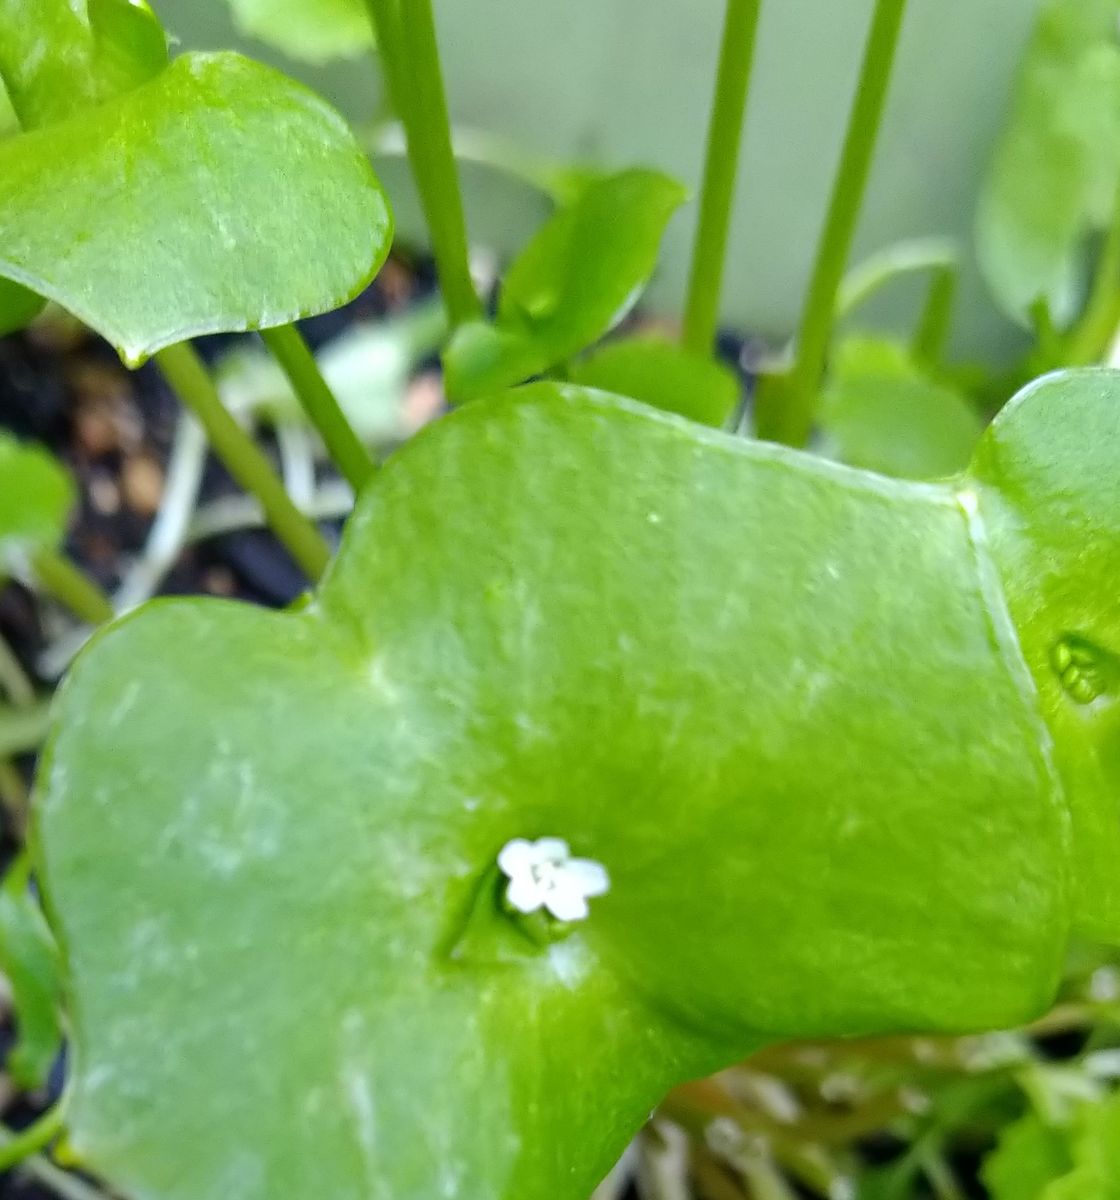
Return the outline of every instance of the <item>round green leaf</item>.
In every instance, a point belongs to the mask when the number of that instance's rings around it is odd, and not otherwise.
[[[407,444],[362,495],[333,568],[308,606],[278,614],[220,601],[160,602],[109,628],[80,657],[60,698],[37,810],[42,863],[72,988],[76,1065],[69,1121],[74,1152],[128,1193],[150,1200],[470,1197],[474,1200],[583,1200],[664,1089],[773,1039],[895,1030],[1006,1028],[1051,1000],[1068,941],[1071,856],[1067,799],[988,544],[975,481],[928,486],[886,480],[570,386],[540,385],[462,409]],[[496,857],[512,838],[559,837],[609,871],[611,888],[557,941],[507,911]]]
[[[236,23],[243,32],[273,46],[293,58],[316,64],[323,64],[335,58],[355,56],[372,47],[374,42],[370,12],[362,0],[230,0]]]
[[[693,354],[670,342],[654,338],[635,338],[608,343],[571,367],[569,375],[572,382],[635,399],[667,412],[673,412],[711,426],[719,427],[725,423],[740,399],[741,386],[733,372],[713,359]]]
[[[56,124],[0,143],[0,170],[8,198],[0,214],[0,273],[60,303],[112,342],[130,365],[170,344],[198,334],[274,326],[334,308],[361,290],[383,262],[392,237],[388,205],[364,154],[340,116],[306,89],[269,68],[230,53],[185,55],[148,84]]]
[[[844,339],[834,355],[830,377],[821,397],[819,424],[835,456],[850,465],[910,479],[935,479],[961,471],[968,463],[984,427],[975,409],[959,391],[931,377],[914,361],[905,347],[884,339],[858,336]]]
[[[67,473],[51,455],[39,447],[21,442],[0,432],[0,571],[0,580],[10,573],[13,557],[37,546],[53,547],[62,540],[70,511],[75,502],[74,487]]]

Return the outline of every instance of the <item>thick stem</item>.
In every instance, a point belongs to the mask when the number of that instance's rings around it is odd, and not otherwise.
[[[194,349],[187,343],[180,343],[158,352],[154,358],[171,387],[202,424],[215,451],[237,482],[260,501],[271,528],[311,580],[318,580],[330,559],[330,548],[313,523],[294,506],[267,458],[250,436],[244,432],[224,406],[210,377]]]
[[[727,0],[715,94],[710,118],[704,175],[683,328],[683,345],[692,352],[708,356],[715,341],[729,227],[740,153],[761,0]]]
[[[395,106],[405,127],[409,158],[428,226],[443,295],[452,327],[482,315],[470,272],[468,245],[457,171],[453,153],[450,126],[431,0],[365,0],[376,27],[385,76]]]
[[[332,459],[342,474],[357,492],[375,472],[375,464],[351,427],[336,398],[323,377],[312,353],[298,330],[291,325],[263,331],[261,336],[287,376],[304,410],[321,437]]]
[[[805,445],[811,432],[817,395],[823,375],[832,329],[836,295],[846,266],[873,159],[907,0],[877,0],[836,180],[819,246],[797,340],[795,365],[784,387],[772,388],[761,396],[757,419],[759,436],[795,445]]]
[[[39,547],[31,552],[30,561],[33,576],[40,587],[61,602],[79,619],[91,625],[97,625],[112,620],[115,614],[111,602],[95,583],[60,553],[47,547]]]

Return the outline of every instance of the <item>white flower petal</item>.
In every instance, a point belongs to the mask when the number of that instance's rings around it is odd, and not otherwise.
[[[508,842],[499,853],[497,860],[500,869],[509,879],[514,879],[531,871],[536,862],[536,856],[533,845],[525,839],[517,838]]]
[[[545,837],[537,840],[533,845],[535,859],[536,863],[566,863],[570,856],[570,849],[568,843],[564,840],[559,838]]]
[[[506,892],[506,900],[513,908],[522,913],[529,914],[538,910],[548,901],[548,890],[541,886],[531,873],[523,873],[512,877]]]
[[[545,901],[548,910],[557,920],[567,922],[585,919],[589,914],[589,907],[585,898],[576,887],[557,886],[550,890]]]
[[[608,873],[601,863],[588,859],[573,858],[563,866],[564,875],[577,884],[584,897],[596,897],[607,893],[611,887]]]

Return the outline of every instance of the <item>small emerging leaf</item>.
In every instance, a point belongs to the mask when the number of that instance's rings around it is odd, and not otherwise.
[[[0,890],[0,969],[11,987],[16,1019],[18,1040],[7,1061],[7,1067],[16,1083],[25,1088],[36,1088],[44,1083],[60,1049],[61,964],[58,950],[40,908],[29,890],[29,874],[26,861],[19,861],[9,871]]]
[[[236,23],[243,32],[276,48],[293,58],[320,65],[337,58],[354,57],[373,46],[374,40],[370,13],[363,0],[230,0]]]
[[[504,278],[496,321],[488,332],[480,322],[460,330],[443,355],[449,396],[455,402],[467,401],[527,379],[574,356],[597,341],[627,314],[653,273],[666,223],[685,198],[683,187],[663,174],[634,168],[590,182],[571,205],[560,209],[531,240]]]
[[[572,382],[635,399],[667,412],[674,412],[703,424],[719,427],[724,425],[740,399],[741,385],[733,372],[711,359],[693,354],[670,342],[654,338],[636,338],[608,343],[572,366],[568,374]]]
[[[28,129],[55,122],[139,86],[163,70],[168,63],[166,35],[145,0],[35,0],[33,16],[25,0],[0,0],[0,73],[23,128]]]
[[[0,582],[10,573],[14,556],[36,546],[55,547],[62,539],[69,513],[75,501],[74,486],[62,466],[44,449],[0,433]]]
[[[63,305],[114,344],[131,365],[158,349],[196,334],[273,326],[336,307],[356,294],[372,277],[390,248],[391,220],[384,196],[363,152],[340,115],[306,89],[269,68],[230,53],[186,55],[144,86],[42,130],[0,142],[0,174],[7,196],[0,214],[0,273]]]
[[[853,336],[840,344],[833,358],[832,373],[821,398],[819,423],[837,458],[851,465],[903,478],[930,479],[949,475],[966,467],[983,430],[983,423],[964,395],[927,375],[910,357],[905,348],[887,340]]]
[[[1057,327],[1066,327],[1078,313],[1084,288],[1084,244],[1086,236],[1111,224],[1118,206],[1120,181],[1120,0],[1049,0],[1042,14],[1017,84],[1010,123],[1000,144],[981,198],[977,229],[979,260],[994,295],[1009,314],[1025,322],[1038,303],[1044,304]]]

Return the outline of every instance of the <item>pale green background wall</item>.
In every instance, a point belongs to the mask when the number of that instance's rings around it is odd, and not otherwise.
[[[723,0],[436,0],[454,119],[496,130],[549,154],[586,157],[610,164],[658,164],[693,185],[701,172],[703,134]],[[762,332],[787,331],[794,323],[839,146],[873,0],[765,0],[741,191],[732,239],[725,311],[732,323]],[[972,213],[981,174],[1005,110],[1015,62],[1025,43],[1040,0],[911,0],[891,103],[856,254],[905,236],[949,233],[970,240]],[[472,236],[507,250],[517,244],[541,213],[539,202],[477,170],[467,179]],[[164,20],[189,47],[230,44],[233,39],[223,0],[154,0]],[[358,60],[324,72],[295,68],[357,119],[376,109],[377,88],[367,64]],[[968,351],[1006,346],[1010,332],[996,316],[973,272],[966,283],[958,345]],[[652,300],[669,311],[680,304],[694,208],[675,222]],[[386,182],[398,195],[402,229],[416,230],[401,172],[386,169]],[[879,319],[903,320],[915,297],[903,290],[879,307]]]

